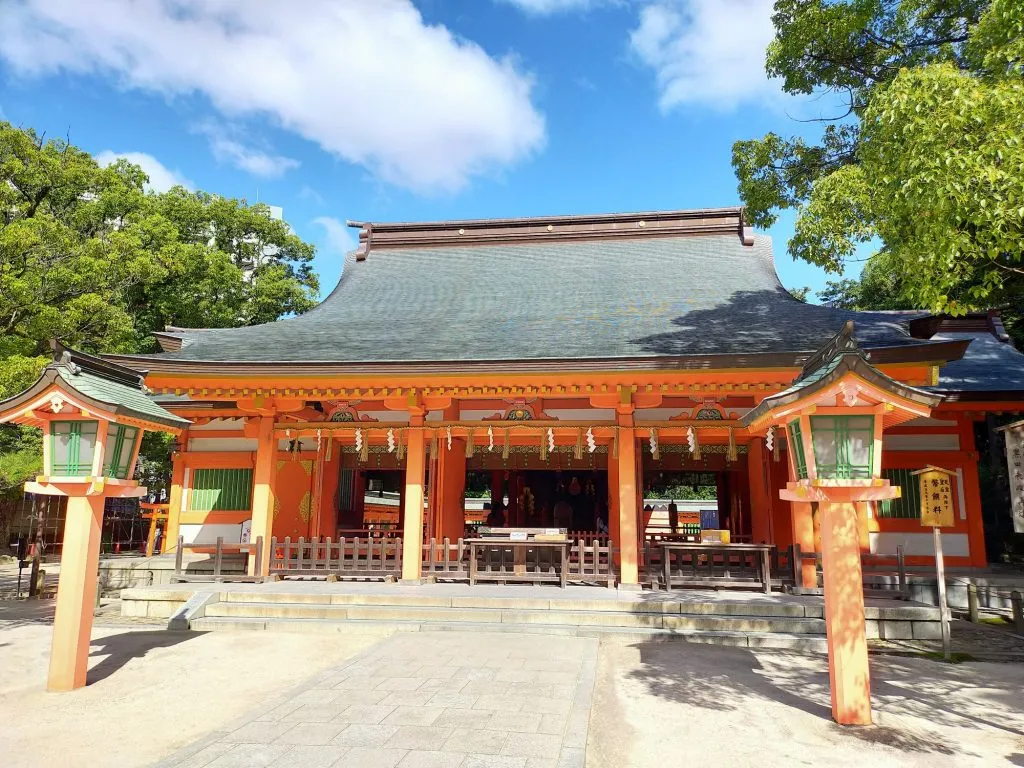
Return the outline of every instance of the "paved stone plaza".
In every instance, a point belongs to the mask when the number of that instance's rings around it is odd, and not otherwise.
[[[226,768],[232,766],[400,768],[583,768],[599,641],[585,638],[559,638],[557,644],[546,636],[468,632],[429,632],[396,635],[336,668],[321,674],[290,693],[263,703],[230,730],[219,732],[163,762],[169,768]]]

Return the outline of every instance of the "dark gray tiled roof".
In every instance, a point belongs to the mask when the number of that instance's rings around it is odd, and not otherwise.
[[[798,302],[782,287],[775,272],[770,238],[757,237],[753,246],[744,246],[736,235],[629,238],[584,241],[374,249],[362,263],[349,254],[338,286],[321,305],[302,316],[260,326],[195,332],[180,350],[156,356],[168,360],[280,362],[387,362],[623,358],[802,351],[816,350],[840,330],[845,320],[854,319],[858,341],[864,348],[929,343],[911,338],[904,327],[908,316],[844,311]]]
[[[971,340],[962,359],[950,362],[942,366],[936,391],[993,392],[1024,392],[1024,355],[1009,344],[999,340],[990,333],[948,332],[944,331],[934,335],[932,340]]]

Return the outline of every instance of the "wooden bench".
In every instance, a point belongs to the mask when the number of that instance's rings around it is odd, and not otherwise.
[[[469,547],[469,581],[472,586],[478,581],[517,582],[529,582],[533,583],[556,582],[564,589],[569,573],[569,551],[571,546],[564,529],[496,528],[485,527],[480,529],[481,537],[465,540]],[[485,561],[481,569],[481,554]]]
[[[664,588],[669,591],[674,583],[683,586],[722,587],[760,587],[767,595],[771,590],[770,545],[672,542],[661,542]],[[673,575],[672,561],[675,554],[677,571],[683,571],[682,561],[688,561],[688,573]]]

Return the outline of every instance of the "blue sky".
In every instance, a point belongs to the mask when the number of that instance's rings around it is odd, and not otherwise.
[[[387,221],[519,216],[722,206],[739,203],[730,158],[732,141],[775,131],[785,134],[816,129],[791,118],[819,116],[822,102],[788,97],[763,74],[763,50],[772,35],[769,0],[387,0],[6,0],[0,19],[0,118],[70,139],[105,162],[122,153],[143,165],[157,189],[177,182],[216,193],[281,206],[292,228],[319,247],[316,264],[325,296],[339,276],[342,253],[353,243],[344,219]],[[787,215],[772,230],[779,273],[787,287],[823,287],[826,274],[785,254],[793,218]]]

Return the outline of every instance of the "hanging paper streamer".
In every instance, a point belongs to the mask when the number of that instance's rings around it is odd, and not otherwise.
[[[728,431],[728,438],[727,461],[734,462],[737,460],[737,448],[735,440],[734,430],[730,427]]]
[[[488,451],[493,451],[494,447],[494,440],[493,429],[489,426],[487,431],[488,443]]]
[[[393,429],[388,429],[387,434],[387,449],[388,453],[393,453],[396,447],[395,438]]]
[[[452,449],[452,433],[450,425],[449,427],[446,427],[446,431],[447,449],[450,452]]]
[[[548,455],[548,444],[547,435],[543,432],[541,433],[540,448],[540,457],[542,461],[547,459]]]
[[[507,427],[504,431],[503,440],[502,458],[506,461],[509,457],[510,451],[510,431]]]
[[[592,428],[588,428],[586,434],[586,438],[587,448],[589,453],[594,453],[597,447]]]
[[[582,460],[583,448],[583,432],[582,428],[579,428],[577,434],[577,439],[576,444],[574,448],[574,459],[578,460]]]
[[[547,432],[547,436],[548,452],[554,452],[555,448],[555,442],[553,430],[554,429],[548,428]]]
[[[355,430],[355,447],[357,452],[361,454],[363,443],[363,436],[361,427]]]
[[[317,442],[317,451],[319,455],[319,451],[320,453],[322,443],[321,438],[321,430],[318,429],[316,432]]]
[[[287,439],[290,439],[291,437],[291,431],[290,429],[286,429],[285,431],[285,435]]]
[[[770,452],[772,452],[774,447],[774,437],[775,427],[771,426],[767,431],[765,437],[765,443],[766,449]]]
[[[688,446],[694,459],[698,461],[701,457],[701,452],[699,439],[693,427],[688,427],[687,432],[687,438]]]
[[[368,436],[364,440],[361,434],[361,430],[357,430],[358,441],[360,444],[360,461],[365,463],[368,459],[369,449],[369,441]]]
[[[654,428],[650,428],[649,433],[649,442],[652,458],[656,460],[660,458],[660,449],[657,430]]]
[[[474,432],[472,428],[470,428],[467,433],[465,453],[466,458],[471,458],[474,453]]]

